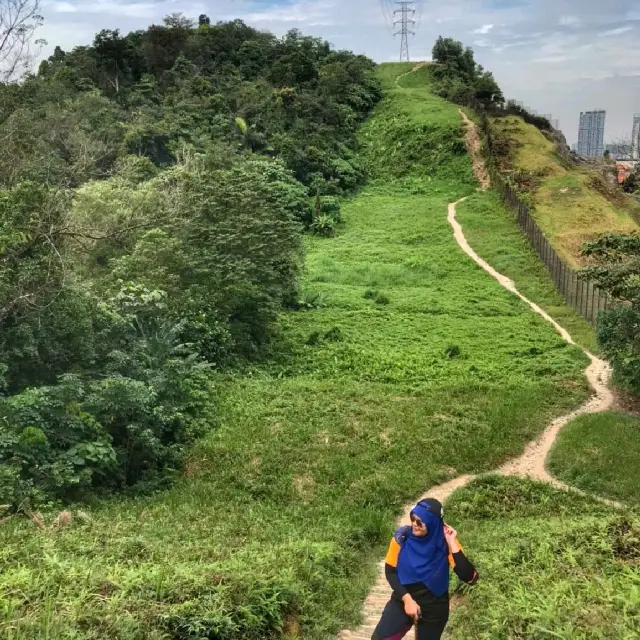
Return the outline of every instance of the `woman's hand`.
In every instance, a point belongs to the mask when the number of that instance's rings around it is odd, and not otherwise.
[[[457,532],[454,528],[449,525],[445,523],[444,526],[444,535],[448,545],[449,549],[452,554],[459,552],[461,550],[459,544],[457,540]]]
[[[421,615],[421,611],[419,606],[416,601],[408,594],[403,597],[404,607],[405,613],[415,621],[419,619]]]

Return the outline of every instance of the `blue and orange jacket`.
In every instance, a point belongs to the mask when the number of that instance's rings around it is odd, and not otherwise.
[[[412,593],[423,590],[427,587],[423,584],[407,585],[402,585],[399,580],[397,572],[397,567],[399,554],[402,547],[402,543],[408,534],[411,528],[410,526],[403,526],[397,530],[391,540],[385,560],[385,574],[388,582],[396,595],[401,598],[408,593]],[[461,581],[471,585],[475,584],[479,577],[477,572],[472,564],[465,555],[461,545],[458,540],[460,551],[454,554],[449,552],[448,557],[448,561],[450,566]]]

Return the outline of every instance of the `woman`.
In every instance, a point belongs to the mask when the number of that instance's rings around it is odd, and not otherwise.
[[[393,593],[370,640],[401,640],[417,621],[417,640],[439,640],[447,623],[449,614],[449,569],[450,565],[461,580],[472,585],[479,579],[473,566],[466,557],[457,539],[457,532],[443,521],[443,508],[439,501],[429,498],[419,502],[410,513],[411,525],[400,527],[393,536],[385,561],[385,573]]]

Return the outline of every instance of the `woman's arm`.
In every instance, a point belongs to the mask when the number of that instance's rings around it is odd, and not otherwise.
[[[479,576],[473,565],[465,555],[457,538],[457,531],[445,523],[444,528],[445,537],[449,546],[450,558],[450,562],[456,575],[464,582],[470,585],[476,584]]]

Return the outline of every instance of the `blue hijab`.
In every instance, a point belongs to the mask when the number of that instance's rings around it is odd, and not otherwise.
[[[424,537],[415,536],[409,528],[406,537],[399,554],[397,569],[400,583],[404,585],[419,583],[424,583],[435,596],[439,597],[449,590],[449,581],[448,548],[444,535],[443,522],[440,517],[425,507],[419,504],[410,512],[426,524],[428,534]]]

